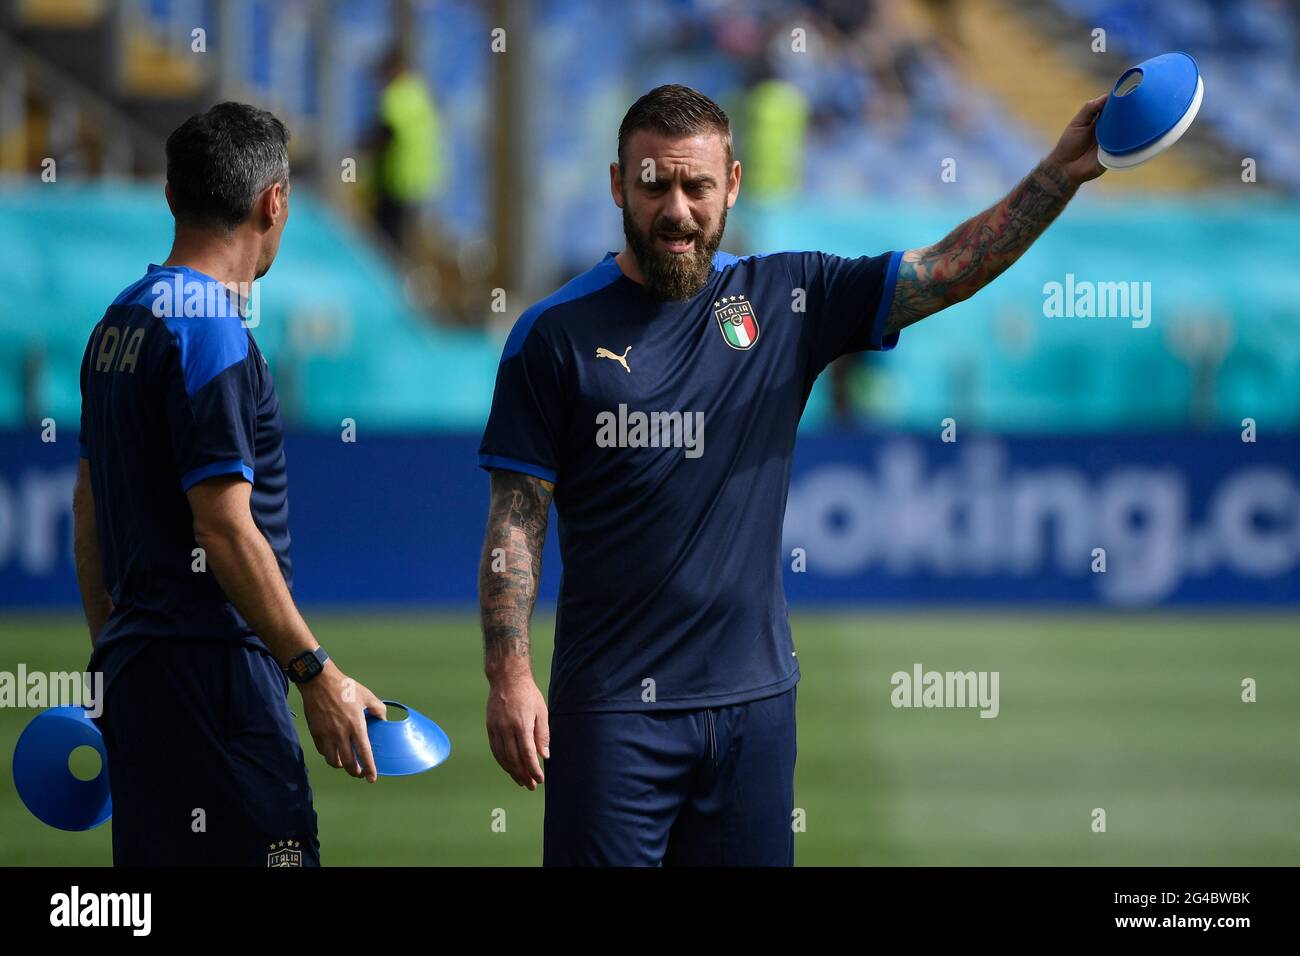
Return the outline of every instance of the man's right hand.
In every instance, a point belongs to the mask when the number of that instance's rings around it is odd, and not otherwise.
[[[510,677],[499,677],[491,682],[486,711],[486,724],[492,753],[499,764],[519,785],[533,791],[545,780],[539,756],[549,759],[549,722],[546,701],[529,673]]]
[[[279,662],[287,662],[318,644],[295,606],[274,552],[250,513],[251,483],[240,475],[220,475],[199,481],[186,492],[194,518],[195,541],[203,550],[222,590]],[[346,677],[330,659],[319,675],[300,686],[305,714],[316,747],[331,766],[347,770],[348,774],[375,782],[377,775],[366,729],[364,710],[386,719],[386,707],[367,688]]]
[[[304,712],[316,749],[332,767],[343,769],[352,776],[376,782],[377,774],[366,727],[365,711],[386,720],[386,707],[369,689],[345,675],[330,659],[320,674],[306,683],[299,685],[304,705]]]

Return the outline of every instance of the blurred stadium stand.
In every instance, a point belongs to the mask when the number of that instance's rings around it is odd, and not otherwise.
[[[531,4],[393,0],[9,0],[0,34],[0,226],[0,427],[77,413],[76,367],[87,331],[117,291],[165,252],[170,230],[158,185],[162,138],[185,116],[222,97],[252,100],[277,111],[292,128],[296,200],[281,259],[263,285],[264,322],[255,334],[275,363],[292,423],[331,428],[346,414],[380,427],[474,429],[484,420],[501,339],[523,307],[623,242],[604,184],[618,120],[636,94],[663,81],[692,83],[718,98],[732,113],[747,186],[725,246],[739,252],[802,247],[857,254],[928,243],[1011,187],[1045,151],[1076,107],[1137,60],[1173,47],[1194,53],[1207,76],[1205,119],[1176,151],[1133,173],[1105,177],[1004,280],[941,319],[905,334],[906,347],[847,370],[852,412],[895,426],[928,428],[955,409],[987,429],[1048,431],[1235,426],[1244,406],[1288,426],[1300,421],[1300,337],[1294,327],[1295,278],[1276,239],[1300,228],[1300,147],[1295,8],[1287,3],[1145,2],[1138,0],[900,0],[876,3],[562,0]],[[369,228],[362,138],[374,120],[377,58],[404,37],[442,110],[451,187],[428,202],[425,240],[394,258]],[[1157,321],[1140,332],[1114,320],[1044,319],[1041,286],[1072,272],[1081,279],[1152,282]],[[508,23],[513,72],[492,69],[489,30]],[[817,429],[832,418],[826,384],[819,384],[804,424]],[[361,159],[361,183],[344,183],[338,165],[346,157]],[[1261,182],[1242,185],[1241,157],[1257,159]],[[46,157],[58,161],[58,186],[37,179]],[[506,312],[491,311],[493,287],[507,289]],[[1106,29],[1107,52],[1092,52],[1092,29]],[[941,181],[940,163],[957,159],[957,181]],[[797,30],[808,52],[790,50]]]
[[[1068,29],[1071,22],[1107,30],[1108,39],[1135,62],[1175,48],[1194,53],[1208,89],[1201,116],[1224,143],[1232,143],[1232,157],[1252,156],[1290,193],[1300,192],[1300,101],[1295,94],[1300,81],[1300,10],[1288,0],[1253,0],[1245,3],[1226,0],[1198,0],[1182,3],[1154,3],[1144,0],[1038,0],[1046,9],[1044,20]]]
[[[293,243],[286,242],[270,276],[259,284],[262,316],[253,332],[273,363],[286,416],[300,424],[335,428],[342,417],[391,426],[475,427],[480,421],[485,383],[493,380],[497,357],[482,333],[430,327],[406,301],[398,276],[360,234],[310,195],[295,196],[292,215]],[[79,367],[88,331],[127,277],[137,276],[166,250],[172,225],[158,186],[89,183],[55,189],[38,186],[0,188],[0,282],[7,306],[0,314],[0,332],[6,343],[0,361],[0,422],[11,426],[46,416],[73,422],[80,416]]]

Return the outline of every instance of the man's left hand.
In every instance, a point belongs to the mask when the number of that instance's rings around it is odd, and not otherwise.
[[[1086,103],[1068,125],[1047,160],[1059,169],[1073,188],[1099,177],[1106,170],[1097,159],[1098,148],[1095,133],[1096,122],[1109,94],[1104,94]]]

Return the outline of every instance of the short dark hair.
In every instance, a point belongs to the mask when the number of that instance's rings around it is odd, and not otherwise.
[[[171,133],[166,142],[167,176],[177,223],[230,230],[246,220],[256,200],[266,188],[277,182],[288,188],[289,176],[287,145],[289,134],[284,124],[270,112],[245,104],[225,101],[210,108],[207,112],[193,115]]]
[[[621,169],[625,166],[625,145],[633,133],[640,130],[651,130],[669,136],[689,136],[707,132],[715,132],[722,137],[726,157],[729,166],[732,158],[732,137],[730,120],[720,106],[708,97],[694,89],[683,85],[673,84],[657,87],[640,97],[628,110],[619,128],[618,141],[618,161]]]

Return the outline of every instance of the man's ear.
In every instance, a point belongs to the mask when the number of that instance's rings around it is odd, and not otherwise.
[[[176,210],[170,183],[165,183],[165,197],[170,211],[174,218]]]
[[[616,162],[610,163],[610,184],[611,194],[617,207],[621,209],[624,207],[624,198],[620,165]]]
[[[733,208],[737,200],[739,192],[741,179],[741,164],[737,161],[733,161],[729,183],[727,199],[727,209]]]
[[[279,182],[275,182],[265,189],[259,201],[259,207],[265,228],[270,229],[283,218],[285,201],[286,197],[283,187]]]

